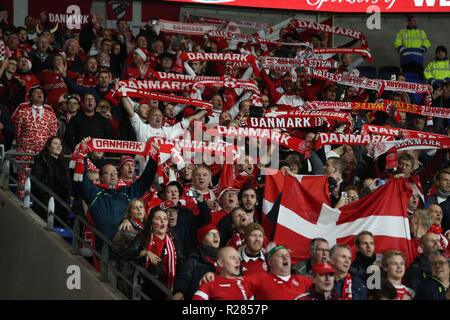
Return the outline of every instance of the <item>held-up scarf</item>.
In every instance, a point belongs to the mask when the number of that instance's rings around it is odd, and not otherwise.
[[[216,30],[216,26],[211,25],[195,24],[178,22],[159,19],[157,23],[161,31],[169,33],[179,33],[193,35],[203,35],[212,30]]]
[[[251,90],[253,93],[252,98],[251,96],[252,105],[258,106],[262,106],[262,98],[261,93],[256,83],[252,80],[244,80],[232,78],[224,78],[224,80],[218,81],[204,80],[195,82],[192,87],[191,96],[197,96],[197,97],[201,96],[200,89],[204,87],[215,87],[236,88],[246,90]]]
[[[373,149],[367,154],[374,159],[387,152],[395,152],[399,150],[415,150],[438,149],[450,149],[450,138],[444,139],[428,139],[413,138],[409,139],[390,141],[382,141],[375,143]]]
[[[245,21],[236,21],[221,19],[219,18],[203,17],[195,15],[187,15],[187,21],[193,23],[191,22],[198,23],[204,23],[221,25],[224,27],[230,23],[234,24],[238,27],[252,28],[257,29],[267,29],[270,33],[273,32],[272,28],[270,24],[257,22]]]
[[[383,135],[387,135],[404,139],[414,138],[433,139],[446,139],[449,137],[444,135],[414,130],[405,129],[401,128],[388,127],[366,124],[364,124],[361,134],[366,134],[371,133]]]
[[[94,138],[85,144],[80,144],[79,148],[74,151],[69,166],[75,169],[73,180],[76,181],[83,181],[84,165],[84,158],[89,151],[107,152],[131,154],[136,154],[144,156],[149,155],[156,161],[159,154],[158,150],[150,143],[117,140],[101,139]]]
[[[164,240],[164,246],[166,250],[168,258],[168,264],[167,268],[168,272],[167,276],[168,280],[167,286],[171,291],[173,288],[173,284],[175,279],[176,271],[176,263],[177,257],[175,248],[172,240],[170,236],[166,233]],[[146,250],[152,252],[161,257],[162,253],[157,254],[157,248],[153,239],[154,236],[152,232],[150,239],[147,242]],[[150,265],[150,259],[146,256],[145,269],[148,269]]]
[[[296,128],[304,128],[319,127],[324,125],[324,121],[319,117],[309,117],[305,116],[303,117],[249,117],[245,120],[240,120],[240,126],[255,128],[272,128],[270,129],[279,128],[289,129]]]
[[[193,76],[182,74],[173,73],[158,71],[154,71],[153,69],[152,73],[158,80],[162,81],[169,80],[174,81],[174,80],[178,81],[182,81],[193,82],[204,80],[213,81],[222,81],[226,79],[225,77],[207,76]]]
[[[212,135],[230,137],[236,137],[253,138],[264,139],[276,144],[278,144],[300,153],[306,158],[310,158],[310,147],[304,140],[298,139],[287,134],[270,129],[253,128],[243,127],[235,127],[217,126],[212,128],[208,128],[206,131],[207,134]]]
[[[259,77],[259,72],[256,64],[256,60],[254,56],[250,54],[223,53],[213,53],[191,52],[183,52],[180,56],[182,59],[190,61],[210,61],[231,62],[235,62],[252,64],[255,75]]]
[[[383,111],[389,114],[394,114],[397,112],[403,112],[423,115],[426,116],[438,117],[450,119],[450,109],[445,108],[433,107],[411,104],[389,100],[379,99],[375,103],[355,102],[345,102],[323,101],[316,101],[306,102],[303,107],[307,107],[310,110],[327,110],[332,109],[355,110],[366,110]]]
[[[265,57],[260,60],[262,68],[274,69],[282,67],[282,68],[303,67],[310,67],[318,69],[331,69],[338,68],[338,62],[333,60],[304,59],[294,58],[272,57]]]
[[[348,76],[338,73],[332,73],[325,70],[310,68],[302,68],[304,75],[314,78],[339,83],[348,86],[352,86],[377,91],[380,96],[384,90],[394,91],[423,94],[425,95],[424,99],[427,106],[431,106],[432,101],[431,96],[432,89],[430,85],[426,84],[388,80],[376,79],[371,79],[363,77],[356,77]]]
[[[352,38],[357,39],[361,41],[361,46],[367,49],[368,45],[366,38],[363,33],[355,30],[322,24],[309,21],[305,21],[297,19],[292,19],[287,27],[288,30],[290,31],[301,28],[318,31],[329,33]]]
[[[350,273],[348,272],[345,278],[343,287],[342,296],[342,300],[352,300],[352,279]]]
[[[121,86],[118,92],[119,96],[126,97],[137,97],[156,100],[161,101],[165,101],[178,104],[178,103],[183,104],[194,106],[198,108],[208,110],[208,114],[212,114],[212,103],[208,101],[199,100],[191,98],[183,97],[156,92],[145,91],[127,87]]]
[[[168,81],[164,80],[162,81],[156,80],[158,81],[142,80],[120,80],[119,83],[121,85],[130,88],[142,90],[171,91],[190,91],[194,82],[182,81]]]
[[[312,53],[320,59],[321,55],[338,54],[348,53],[360,55],[366,57],[368,62],[372,62],[373,58],[370,52],[365,48],[354,48],[350,47],[344,48],[346,47],[340,48],[335,48],[329,47],[331,48],[316,48],[312,50]],[[300,52],[301,55],[304,52]]]
[[[395,138],[390,136],[376,135],[362,135],[338,133],[329,133],[319,132],[317,142],[314,144],[313,149],[317,149],[324,145],[339,145],[343,144],[350,145],[366,145],[369,143],[377,143],[381,141],[391,141]]]
[[[84,167],[84,158],[87,154],[89,151],[89,147],[85,144],[80,144],[74,151],[72,154],[71,159],[69,163],[69,168],[71,169],[75,169],[75,172],[73,178],[74,181],[82,181],[83,179]],[[98,169],[92,162],[89,158],[87,159],[88,171],[98,171]]]
[[[265,114],[266,117],[287,118],[302,118],[306,117],[321,118],[325,118],[329,120],[333,120],[340,121],[346,123],[351,123],[351,115],[347,113],[343,112],[321,111],[311,111],[279,111],[269,112]]]

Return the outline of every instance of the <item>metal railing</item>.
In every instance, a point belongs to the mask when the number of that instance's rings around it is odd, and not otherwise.
[[[131,299],[135,300],[142,299],[148,300],[150,299],[141,289],[141,283],[144,277],[147,279],[170,298],[172,297],[171,291],[162,283],[154,277],[144,268],[131,259],[126,261],[135,269],[131,280],[117,269],[118,260],[109,258],[112,244],[111,240],[96,228],[92,226],[84,215],[75,214],[75,219],[72,228],[55,213],[55,201],[59,203],[62,207],[72,213],[70,205],[62,199],[55,193],[23,168],[20,164],[26,163],[30,164],[33,162],[27,161],[16,161],[15,156],[34,156],[37,154],[10,152],[12,151],[5,152],[4,145],[0,145],[0,163],[1,167],[0,180],[0,188],[8,191],[12,187],[23,188],[24,192],[23,207],[31,209],[31,206],[37,204],[47,212],[46,230],[50,232],[55,232],[54,225],[55,219],[66,229],[72,233],[72,254],[76,255],[80,255],[81,244],[87,248],[99,259],[100,265],[100,270],[99,279],[104,282],[108,282],[118,289],[118,277],[132,290]],[[92,247],[82,236],[82,227],[83,225],[91,229],[95,236],[103,241],[102,251],[100,252]],[[47,204],[42,203],[38,198],[33,195],[31,188],[31,181],[47,194],[50,196],[49,200]],[[27,177],[26,181],[24,185],[20,185],[15,177],[11,173],[12,168],[25,173]]]

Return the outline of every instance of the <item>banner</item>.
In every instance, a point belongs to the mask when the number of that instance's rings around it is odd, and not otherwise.
[[[354,237],[361,231],[370,231],[374,236],[375,252],[382,254],[390,250],[399,250],[405,254],[407,267],[412,261],[413,256],[407,209],[407,205],[411,191],[404,179],[391,179],[384,185],[367,196],[359,200],[338,209],[330,208],[329,200],[325,200],[327,193],[325,179],[317,176],[310,179],[306,176],[287,176],[284,183],[290,187],[283,189],[280,201],[277,223],[273,242],[286,246],[292,250],[291,254],[292,262],[296,263],[310,257],[309,244],[311,240],[318,237],[325,238],[328,242],[330,247],[337,243],[346,244],[352,248],[352,256],[355,255]]]
[[[256,1],[252,0],[163,0],[167,2],[182,2],[192,4],[199,4],[237,6],[247,7],[266,8],[290,10],[334,12],[350,13],[355,12],[366,13],[368,9],[371,5],[375,5],[379,7],[380,12],[396,12],[400,13],[421,12],[450,12],[450,4],[449,0],[366,0],[306,0],[302,1],[294,0],[275,1],[271,0],[260,0]]]
[[[131,21],[132,19],[132,1],[130,0],[122,0],[120,1],[106,1],[106,16],[107,20],[115,20],[124,19],[127,21]]]
[[[66,27],[72,31],[77,30],[79,31],[87,25],[90,21],[90,14],[93,0],[84,0],[75,2],[71,0],[59,0],[56,6],[54,2],[40,1],[34,1],[28,0],[28,12],[27,14],[35,18],[40,19],[42,25],[42,20],[45,20],[51,27],[58,25],[59,30],[62,30],[62,27]],[[23,21],[18,21],[15,25],[23,25]],[[9,16],[9,19],[12,20],[13,16]],[[38,28],[42,28],[41,24]]]

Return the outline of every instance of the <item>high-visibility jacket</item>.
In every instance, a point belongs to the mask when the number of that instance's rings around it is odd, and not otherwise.
[[[415,62],[423,65],[423,54],[429,49],[431,45],[426,35],[425,31],[415,28],[405,28],[398,31],[395,42],[394,47],[401,55],[401,65],[407,64],[411,62]]]
[[[424,72],[425,79],[433,86],[439,85],[441,83],[445,81],[449,81],[450,79],[450,63],[448,58],[444,60],[435,60],[429,63],[425,69]]]

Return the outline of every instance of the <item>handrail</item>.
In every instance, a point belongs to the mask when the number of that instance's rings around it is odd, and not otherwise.
[[[73,237],[76,241],[72,245],[72,253],[79,255],[79,242],[87,247],[100,259],[102,266],[100,276],[101,281],[112,283],[112,275],[118,276],[141,298],[148,300],[150,299],[140,288],[135,281],[131,282],[128,278],[119,271],[109,258],[109,252],[112,245],[112,241],[96,228],[90,224],[84,216],[75,215],[74,229],[68,226],[61,218],[54,214],[54,202],[57,201],[64,208],[70,212],[71,208],[67,203],[30,173],[27,172],[14,157],[21,155],[26,155],[33,156],[37,154],[31,154],[17,153],[9,151],[5,153],[4,146],[0,144],[0,158],[1,176],[4,178],[0,180],[0,188],[9,189],[9,181],[19,184],[14,177],[10,175],[10,164],[27,175],[26,186],[24,193],[28,199],[33,198],[34,203],[40,206],[48,212],[47,223],[46,229],[54,232],[53,225],[54,218],[65,228],[71,232]],[[105,249],[100,253],[95,249],[79,235],[80,228],[79,223],[80,221],[86,226],[90,228],[95,235],[103,241]],[[172,299],[172,293],[167,287],[154,277],[145,269],[132,260],[127,260],[133,267],[135,271],[145,277],[149,280],[168,296]],[[31,181],[45,192],[51,196],[48,205],[44,204],[31,193]],[[24,207],[30,208],[30,204],[24,201]]]

